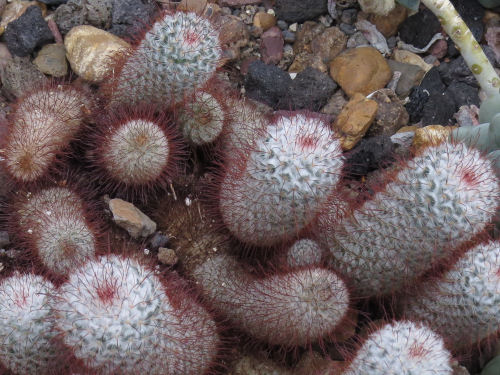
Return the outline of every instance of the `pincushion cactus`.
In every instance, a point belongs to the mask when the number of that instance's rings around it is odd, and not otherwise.
[[[339,221],[336,216],[336,203],[331,212],[320,216],[320,232],[318,238],[333,254],[335,267],[353,282],[358,294],[365,296],[391,293],[402,288],[438,262],[451,254],[452,250],[484,229],[494,216],[500,195],[499,181],[494,172],[491,161],[483,157],[480,152],[465,145],[445,142],[425,149],[400,170],[393,179],[379,192],[348,216]]]
[[[291,267],[297,267],[317,264],[321,263],[323,256],[323,250],[318,244],[318,243],[310,239],[302,239],[295,242],[287,251],[286,258],[287,264]]]
[[[424,322],[435,331],[441,334],[450,345],[455,348],[470,346],[498,332],[500,328],[500,241],[490,241],[476,246],[467,251],[449,271],[436,280],[429,280],[420,287],[420,294],[406,300],[406,305],[404,312],[406,317]]]
[[[349,293],[344,283],[334,272],[318,267],[314,267],[272,275],[262,278],[258,278],[246,272],[236,260],[228,255],[221,254],[208,259],[193,271],[194,277],[202,289],[202,293],[213,306],[220,311],[238,328],[258,339],[274,345],[293,346],[306,345],[326,337],[334,331],[341,322],[345,320],[349,307]]]
[[[221,48],[218,31],[209,20],[192,12],[178,12],[171,14],[167,13],[161,16],[144,35],[138,45],[125,59],[122,66],[118,68],[118,75],[114,84],[111,89],[111,99],[113,103],[119,103],[136,104],[140,102],[156,103],[161,106],[165,106],[183,101],[186,96],[192,94],[196,88],[202,87],[213,75],[221,59]]]
[[[0,283],[0,334],[0,361],[6,368],[19,375],[45,374],[54,373],[61,369],[61,359],[65,359],[62,347],[57,341],[57,333],[54,328],[49,301],[51,295],[55,292],[55,288],[49,281],[38,275],[17,273],[5,279]]]
[[[42,178],[56,162],[56,157],[62,154],[76,135],[82,128],[84,119],[89,115],[93,104],[80,90],[67,86],[59,86],[52,88],[43,88],[35,91],[20,100],[10,118],[8,133],[6,137],[5,156],[5,169],[15,181],[22,183],[29,183],[34,182]]]
[[[445,347],[442,338],[426,327],[420,324],[407,321],[402,321],[386,325],[369,336],[360,348],[343,375],[449,375],[453,373],[450,362],[451,356]]]
[[[219,340],[216,327],[214,322],[205,310],[187,295],[173,301],[169,294],[179,293],[183,294],[181,290],[169,290],[168,284],[165,290],[157,276],[134,260],[109,255],[87,263],[71,275],[68,282],[62,285],[58,294],[53,301],[57,329],[62,333],[63,341],[89,369],[103,373],[136,374],[145,370],[148,374],[202,374],[206,372],[216,355]]]
[[[222,179],[219,192],[219,207],[224,223],[235,236],[244,242],[259,246],[268,246],[291,239],[311,222],[330,194],[334,193],[343,165],[340,143],[323,121],[316,117],[302,113],[291,113],[278,116],[259,136],[256,140],[239,151],[233,150],[236,154],[227,159],[225,174]]]

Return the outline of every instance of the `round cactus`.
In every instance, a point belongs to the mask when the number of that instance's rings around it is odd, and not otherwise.
[[[350,375],[451,375],[453,371],[450,364],[451,356],[445,347],[442,338],[425,326],[412,322],[404,321],[387,325],[371,334],[362,345],[347,369],[343,374]]]
[[[420,287],[421,294],[407,299],[404,314],[411,319],[421,320],[435,331],[441,334],[450,345],[455,348],[469,347],[488,337],[497,333],[500,328],[500,241],[491,241],[476,246],[467,251],[452,268],[436,281],[429,281]]]
[[[269,246],[291,239],[310,223],[326,202],[327,198],[335,189],[343,164],[340,145],[324,122],[318,118],[301,113],[292,113],[288,115],[280,115],[252,144],[240,150],[237,156],[233,156],[227,160],[225,174],[222,179],[219,190],[219,207],[224,223],[235,236],[244,242],[259,246]]]
[[[19,375],[46,374],[56,373],[61,366],[63,352],[62,347],[56,340],[57,333],[54,329],[49,302],[49,298],[55,291],[54,286],[42,277],[34,274],[16,274],[5,279],[0,284],[0,336],[0,361],[6,368]]]
[[[93,150],[89,155],[93,171],[100,171],[101,176],[99,181],[104,190],[110,193],[123,193],[127,195],[138,195],[145,196],[145,193],[166,188],[168,181],[176,174],[179,161],[182,155],[182,146],[177,137],[175,130],[165,115],[155,113],[151,108],[143,107],[133,109],[127,108],[117,109],[100,120],[94,135],[90,141],[89,147]]]
[[[40,190],[33,193],[22,193],[14,204],[16,225],[16,233],[21,240],[25,242],[27,247],[36,253],[44,266],[55,275],[64,276],[73,269],[87,260],[94,257],[97,241],[94,232],[87,219],[83,201],[70,189],[63,187],[53,187]]]
[[[124,63],[118,70],[118,76],[112,90],[111,102],[116,103],[136,104],[140,102],[154,103],[162,106],[182,102],[186,96],[192,94],[196,88],[200,88],[213,76],[221,58],[221,48],[218,31],[214,27],[209,20],[194,13],[177,12],[173,14],[165,14],[160,17],[145,34],[135,49],[124,59]]]
[[[337,206],[319,217],[320,229],[318,238],[333,254],[335,267],[353,282],[357,295],[368,296],[390,293],[401,289],[449,255],[456,247],[484,229],[492,221],[500,196],[500,187],[491,162],[478,151],[463,144],[444,143],[426,149],[407,164],[400,167],[399,171],[385,187],[348,216],[338,221]]]
[[[62,334],[63,341],[90,370],[106,373],[135,374],[142,372],[150,374],[204,374],[210,366],[217,352],[218,336],[215,323],[204,309],[181,291],[165,289],[157,276],[134,260],[109,255],[87,263],[71,275],[68,282],[62,285],[53,303],[56,319],[56,325]],[[176,298],[175,303],[166,293],[182,294],[182,298]]]
[[[310,239],[302,239],[295,242],[287,251],[286,258],[288,266],[292,267],[296,267],[319,264],[321,263],[323,256],[323,251],[319,245],[314,241]]]
[[[199,146],[213,142],[222,132],[226,115],[224,109],[218,100],[214,96],[207,92],[201,90],[196,92],[192,99],[185,104],[179,116],[178,120],[184,139],[197,146]]]
[[[46,88],[36,91],[21,99],[10,117],[8,133],[6,137],[5,158],[5,164],[6,170],[15,181],[23,183],[35,182],[46,174],[56,161],[56,157],[62,154],[67,148],[70,142],[82,127],[83,121],[91,109],[91,102],[82,92],[70,87],[59,86],[55,88]]]
[[[195,270],[193,276],[203,290],[203,294],[213,306],[224,314],[238,328],[258,339],[271,344],[287,346],[298,346],[307,345],[330,335],[345,317],[349,307],[349,293],[342,280],[331,271],[317,267],[307,268],[269,276],[264,278],[258,278],[248,273],[229,255],[218,255],[207,260]]]

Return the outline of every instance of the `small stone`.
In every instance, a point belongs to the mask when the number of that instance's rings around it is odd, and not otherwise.
[[[302,71],[308,67],[314,68],[324,73],[328,71],[327,66],[323,62],[321,58],[317,55],[305,52],[302,52],[295,56],[295,58],[292,63],[287,72],[294,73],[298,73]]]
[[[299,31],[296,34],[296,41],[293,47],[296,54],[304,52],[312,52],[310,44],[314,38],[322,33],[326,28],[321,24],[314,22],[310,21],[306,21],[301,27]]]
[[[158,250],[158,258],[159,262],[166,265],[171,266],[175,265],[178,261],[178,258],[174,250],[168,248],[160,247]]]
[[[352,25],[344,23],[342,23],[339,25],[339,29],[345,34],[350,36],[355,34],[356,32],[356,28]]]
[[[307,68],[300,72],[292,82],[290,86],[290,91],[289,95],[290,101],[290,108],[285,104],[281,109],[290,109],[295,110],[302,109],[306,109],[317,112],[325,105],[327,101],[333,94],[337,86],[328,75],[308,66]]]
[[[68,2],[59,6],[54,13],[54,19],[60,31],[63,35],[69,32],[74,27],[85,24],[89,24],[98,28],[107,29],[110,27],[112,20],[112,12],[114,0],[68,0]]]
[[[56,77],[61,77],[66,75],[68,71],[68,65],[66,59],[66,53],[64,45],[60,44],[47,44],[38,52],[37,57],[32,61],[42,73],[50,75]]]
[[[111,27],[108,31],[120,37],[135,36],[134,33],[153,21],[157,13],[157,6],[155,1],[151,0],[113,0],[112,5],[112,10]],[[185,5],[193,9],[187,9],[188,10],[201,13],[207,8],[207,0],[184,0]],[[183,1],[178,5],[182,7]]]
[[[53,35],[42,15],[41,9],[37,6],[29,6],[26,10],[19,18],[13,21],[8,24],[4,34],[4,39],[10,52],[14,55],[23,57],[28,55],[38,47],[50,42],[53,41]]]
[[[278,20],[277,22],[277,26],[282,30],[287,30],[288,28],[288,23],[282,20]]]
[[[329,114],[334,116],[337,117],[340,113],[343,107],[346,105],[347,101],[342,91],[343,90],[339,90],[332,96],[331,96],[327,103],[321,110],[322,113]]]
[[[296,40],[296,34],[288,30],[282,30],[282,34],[283,38],[286,43],[294,43]]]
[[[0,248],[4,248],[6,246],[10,244],[10,242],[9,233],[6,231],[0,231]]]
[[[3,86],[3,92],[10,97],[16,98],[21,96],[35,87],[40,86],[47,82],[47,77],[41,72],[30,61],[29,57],[22,58],[15,55],[12,60],[9,61],[1,72],[1,79]]]
[[[108,75],[113,66],[111,63],[111,58],[116,55],[125,51],[130,47],[128,43],[116,36],[103,30],[87,25],[82,25],[74,28],[66,35],[64,43],[66,50],[66,55],[74,72],[84,79],[94,83],[98,83]]]
[[[413,141],[413,145],[416,149],[420,149],[429,146],[438,144],[443,142],[447,140],[451,132],[455,127],[449,126],[434,125],[430,125],[422,128],[416,129]]]
[[[245,84],[246,93],[249,98],[262,102],[274,108],[278,108],[283,101],[286,100],[289,93],[289,88],[292,82],[292,80],[287,72],[284,71],[273,65],[266,64],[259,60],[250,63],[246,77]]]
[[[441,25],[438,19],[431,10],[426,8],[409,17],[399,26],[399,36],[404,42],[418,48],[424,48],[431,40],[433,36],[441,30]],[[421,26],[425,24],[425,28]]]
[[[180,10],[189,12],[189,11],[193,12],[197,12],[199,14],[203,13],[207,5],[207,0],[181,0],[177,6],[177,9]]]
[[[329,62],[343,51],[346,45],[347,41],[347,37],[339,28],[335,27],[329,27],[320,34],[314,37],[311,42],[311,52],[320,56],[324,63],[328,63]]]
[[[49,5],[57,5],[62,4],[67,2],[67,0],[36,0],[39,2]]]
[[[1,1],[0,4],[2,8],[0,27],[5,27],[11,22],[19,18],[29,7],[34,6],[39,6],[42,11],[42,16],[45,17],[46,13],[46,7],[38,2],[36,1],[23,1],[15,0],[10,2],[6,6],[5,1]]]
[[[275,16],[265,12],[257,12],[254,17],[253,22],[254,26],[262,28],[265,31],[276,25],[276,18]]]
[[[313,19],[319,15],[327,13],[327,2],[323,0],[310,0],[306,1],[300,0],[276,0],[274,8],[276,12],[277,17],[288,22],[303,22],[310,19]]]
[[[463,105],[473,105],[480,106],[479,92],[479,88],[471,86],[463,82],[454,81],[449,85],[445,91],[444,95],[449,95],[454,100],[456,109]]]
[[[297,28],[298,24],[296,23],[294,23],[289,26],[289,30],[293,32],[297,32]]]
[[[396,49],[393,53],[394,60],[400,62],[419,66],[426,72],[427,72],[434,67],[433,66],[429,64],[426,63],[421,57],[416,54],[409,51]]]
[[[374,121],[367,133],[368,137],[379,135],[391,136],[395,133],[402,127],[408,124],[409,116],[402,102],[392,90],[388,89],[382,89],[375,92],[369,99],[376,101],[378,105],[377,113]]]
[[[375,118],[377,112],[378,106],[376,101],[368,99],[360,93],[355,93],[350,100],[342,110],[333,125],[333,128],[339,133],[341,145],[344,150],[349,150],[353,148],[365,134]]]
[[[445,91],[446,87],[442,81],[439,73],[438,68],[433,68],[427,72],[422,81],[420,85],[421,88],[427,91],[429,95],[441,94]]]
[[[160,232],[156,232],[153,237],[149,240],[149,247],[154,250],[158,249],[161,247],[165,247],[168,243],[170,239],[169,236],[166,235]]]
[[[341,18],[341,22],[352,25],[353,24],[356,22],[357,16],[358,11],[354,8],[350,8],[343,11],[342,10]]]
[[[154,222],[147,216],[137,208],[133,204],[117,198],[109,200],[109,207],[113,215],[113,221],[119,226],[127,231],[133,239],[138,239],[140,237],[146,237],[152,234],[156,231],[156,223]]]
[[[283,50],[284,42],[281,31],[277,26],[273,26],[268,30],[263,33],[261,39],[261,53],[263,62],[267,64],[276,64],[280,61],[283,56]]]
[[[346,174],[351,177],[358,178],[362,176],[366,176],[369,172],[376,170],[392,162],[395,146],[389,137],[385,136],[377,136],[372,138],[362,139],[361,141],[354,149],[346,154],[345,169]]]
[[[0,43],[0,71],[3,70],[12,59],[12,56],[7,47],[5,43]]]
[[[442,124],[449,125],[456,110],[455,102],[452,96],[444,93],[442,94],[437,94],[431,95],[425,104],[422,112],[422,116],[421,120],[423,125]]]
[[[215,23],[219,30],[220,40],[222,45],[228,47],[233,47],[238,49],[244,47],[248,45],[250,35],[247,27],[240,18],[230,15],[222,15],[221,17],[217,18]]]
[[[364,46],[370,46],[370,43],[361,31],[357,31],[352,35],[349,38],[346,45],[347,49],[350,49],[359,47]]]
[[[447,40],[441,39],[435,42],[430,49],[429,52],[438,59],[441,59],[445,57],[447,53],[448,45],[446,41]]]
[[[428,100],[430,96],[428,91],[421,87],[417,86],[412,89],[408,98],[410,100],[404,105],[410,117],[410,123],[416,123],[420,121],[422,117],[424,107]]]
[[[388,13],[388,14],[384,16],[382,15],[370,14],[368,20],[376,26],[377,30],[381,32],[386,38],[396,35],[398,28],[405,19],[406,19],[408,11],[407,8],[399,4],[397,4],[395,8]]]
[[[367,95],[374,91],[384,87],[388,83],[392,76],[391,70],[387,62],[381,54],[374,47],[360,47],[342,53],[333,60],[330,65],[330,74],[335,81],[340,85],[347,95],[351,97],[356,93]]]
[[[401,72],[401,76],[397,84],[396,89],[396,94],[400,97],[406,97],[414,86],[418,86],[422,80],[426,72],[420,67],[416,65],[411,64],[403,63],[393,60],[387,60],[388,63],[393,73],[397,71]]]

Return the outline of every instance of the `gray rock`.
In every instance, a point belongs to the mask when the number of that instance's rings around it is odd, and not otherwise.
[[[62,4],[67,2],[67,0],[37,0],[40,2],[49,5],[57,5]]]
[[[377,136],[375,137],[362,139],[359,144],[355,146],[355,148],[346,154],[345,171],[348,176],[355,177],[365,176],[370,172],[392,161],[392,158],[395,147],[390,138],[386,136]]]
[[[26,91],[31,90],[35,87],[43,84],[47,82],[47,77],[36,68],[36,66],[31,63],[28,57],[21,58],[14,55],[13,59],[8,62],[3,70],[1,70],[1,79],[3,86],[2,90],[7,97],[12,99],[23,95]]]
[[[412,88],[419,85],[425,73],[425,71],[420,67],[416,65],[404,63],[393,60],[387,60],[392,72],[398,71],[402,73],[396,87],[396,94],[400,97],[406,97],[409,93]]]
[[[357,16],[357,10],[354,8],[348,8],[350,9],[345,9],[342,13],[341,18],[341,22],[352,25],[353,24],[356,22]]]
[[[134,32],[143,27],[144,24],[148,25],[152,21],[156,14],[156,10],[158,9],[153,0],[113,0],[112,11],[112,25],[109,31],[114,34],[121,37],[126,36],[133,36]]]
[[[424,9],[407,18],[399,27],[399,36],[404,42],[412,45],[418,48],[424,48],[431,40],[433,36],[441,30],[441,25],[437,17],[429,9]],[[425,28],[421,26],[425,24]]]
[[[463,82],[452,82],[445,91],[445,95],[449,95],[454,100],[455,104],[455,110],[457,110],[463,105],[470,105],[472,104],[478,106],[480,105],[479,92],[479,88],[471,86]]]
[[[14,55],[23,57],[28,55],[38,47],[50,42],[53,40],[53,35],[42,15],[40,7],[36,6],[29,6],[21,16],[7,25],[4,35],[4,39],[10,52]]]
[[[290,85],[289,100],[290,98],[290,106],[282,106],[282,109],[290,109],[295,110],[302,109],[306,109],[317,112],[326,104],[328,100],[334,93],[337,87],[334,81],[327,74],[323,73],[318,70],[311,67],[307,67],[297,75]]]
[[[353,25],[345,23],[341,23],[339,26],[339,29],[345,33],[347,35],[352,35],[356,32],[356,28]]]
[[[112,12],[111,14],[113,0],[69,0],[66,4],[62,4],[56,9],[54,19],[61,33],[65,34],[74,27],[85,24],[89,24],[96,27],[104,29],[108,29],[111,24]]]
[[[327,1],[323,0],[310,0],[306,1],[300,0],[276,0],[274,9],[278,18],[291,23],[296,22],[301,22],[312,19],[322,14],[327,13]]]
[[[66,75],[68,71],[68,66],[65,53],[65,48],[63,44],[47,44],[40,50],[33,62],[41,72],[56,77],[62,77]]]

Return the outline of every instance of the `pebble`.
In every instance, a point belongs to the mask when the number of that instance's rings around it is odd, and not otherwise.
[[[160,263],[170,266],[177,264],[178,260],[178,258],[174,250],[168,248],[160,247],[158,250],[158,259]]]
[[[412,144],[416,150],[421,149],[425,147],[433,145],[438,144],[448,139],[451,132],[455,127],[450,126],[434,125],[430,125],[422,128],[416,129]]]
[[[160,248],[161,247],[165,247],[168,243],[170,239],[169,236],[166,235],[161,232],[157,231],[152,237],[149,241],[149,245],[148,245],[152,250],[156,250]]]
[[[374,47],[359,47],[342,53],[333,60],[330,65],[330,74],[334,80],[339,84],[350,98],[356,93],[360,93],[367,95],[374,91],[384,87],[388,83],[392,76],[391,70],[387,62],[381,54]]]
[[[399,36],[404,42],[418,48],[424,48],[431,40],[433,36],[441,31],[441,25],[437,17],[429,9],[423,9],[408,18],[399,25]],[[421,26],[425,24],[425,28]]]
[[[417,123],[422,119],[423,109],[429,98],[429,92],[420,86],[417,86],[412,89],[408,98],[409,101],[404,105],[410,117],[410,123]]]
[[[351,25],[355,23],[357,18],[357,10],[354,8],[351,8],[343,10],[341,16],[340,21],[344,23],[349,24]]]
[[[337,86],[329,76],[311,67],[308,67],[300,72],[291,83],[288,97],[289,97],[291,103],[289,108],[285,105],[281,105],[282,109],[290,109],[294,110],[303,109],[307,109],[311,111],[318,112],[327,102],[336,90]]]
[[[22,57],[14,56],[6,65],[1,74],[1,79],[3,86],[3,92],[10,98],[15,98],[21,96],[35,87],[43,85],[48,81],[46,76],[36,68],[36,66],[30,61],[29,57]]]
[[[287,30],[288,28],[288,23],[282,20],[278,20],[277,22],[277,26],[282,30]]]
[[[328,67],[324,64],[321,58],[317,55],[310,53],[306,52],[302,52],[295,56],[295,58],[292,63],[287,72],[293,73],[297,73],[303,70],[308,67],[312,67],[324,73],[328,71]]]
[[[95,83],[100,82],[110,71],[113,66],[109,63],[109,59],[126,50],[129,48],[129,44],[115,35],[100,29],[87,25],[82,25],[74,28],[66,35],[64,43],[66,50],[66,55],[74,72],[85,80]]]
[[[330,27],[325,29],[322,33],[314,37],[311,42],[310,45],[312,53],[317,55],[327,64],[344,50],[347,42],[347,36],[337,27]]]
[[[122,37],[129,36],[134,37],[137,30],[142,28],[150,23],[155,17],[157,13],[157,6],[155,1],[151,0],[113,0],[112,5],[111,27],[108,31],[118,36]],[[189,5],[193,8],[189,10],[201,13],[207,7],[207,0],[188,0]]]
[[[9,51],[5,43],[0,43],[0,73],[4,68],[5,70],[6,65],[12,60],[12,55]]]
[[[311,52],[311,48],[310,44],[314,38],[322,33],[326,28],[321,24],[312,21],[308,21],[304,23],[296,34],[296,41],[293,46],[296,54],[304,52]]]
[[[400,62],[419,66],[426,72],[433,68],[433,65],[427,63],[418,55],[409,51],[399,49],[393,50],[393,56],[394,60]]]
[[[67,2],[67,0],[36,0],[39,2],[49,5],[57,5],[62,4]]]
[[[375,25],[378,30],[387,38],[391,37],[396,35],[399,27],[404,20],[406,19],[408,12],[407,8],[399,4],[397,4],[395,8],[388,13],[388,14],[384,16],[382,15],[370,14],[368,19],[371,23]]]
[[[42,11],[42,16],[46,16],[46,7],[43,5],[35,1],[23,1],[16,0],[9,2],[6,6],[5,1],[0,2],[2,9],[0,27],[5,27],[11,22],[19,18],[26,10],[28,8],[32,6],[39,6]]]
[[[245,78],[245,83],[246,95],[250,98],[261,102],[275,109],[278,108],[285,98],[287,98],[289,88],[292,81],[288,73],[273,65],[269,65],[259,60],[250,63],[247,74]]]
[[[447,53],[448,45],[446,40],[442,39],[440,39],[435,42],[430,49],[429,52],[438,59],[441,59],[445,57]]]
[[[29,6],[20,17],[8,24],[4,34],[4,39],[10,52],[14,55],[21,56],[19,57],[27,56],[38,47],[50,42],[53,41],[53,35],[43,17],[40,7],[36,6]]]
[[[368,137],[379,135],[384,135],[391,136],[397,132],[402,127],[407,125],[409,120],[409,116],[402,102],[392,90],[385,88],[375,92],[374,94],[370,96],[370,99],[376,101],[378,105],[377,113],[374,121],[367,133]]]
[[[347,49],[357,48],[358,47],[365,46],[369,46],[370,44],[366,37],[364,35],[361,31],[357,31],[352,35],[349,38],[346,45]]]
[[[288,30],[283,30],[282,33],[283,38],[286,43],[294,43],[296,40],[296,34]]]
[[[387,60],[388,63],[393,73],[397,71],[401,72],[401,76],[397,84],[395,93],[400,97],[406,97],[414,86],[418,86],[422,80],[426,72],[420,67],[416,65],[404,63],[393,60]]]
[[[453,99],[455,103],[455,110],[458,110],[459,107],[463,105],[473,105],[480,106],[479,92],[479,88],[471,86],[464,82],[454,81],[447,87],[445,91],[445,95],[449,95]]]
[[[446,87],[441,78],[441,76],[437,67],[435,67],[428,71],[421,82],[420,87],[425,90],[427,90],[429,95],[441,94],[445,91]]]
[[[68,72],[68,66],[66,58],[66,51],[64,45],[60,44],[47,44],[38,52],[37,57],[32,61],[42,73],[56,77],[61,77],[65,76]]]
[[[277,26],[273,26],[268,30],[263,33],[261,37],[261,44],[260,48],[263,62],[267,64],[276,64],[280,61],[283,56],[283,50],[284,42],[283,37],[281,31]]]
[[[350,36],[356,33],[356,29],[353,25],[344,23],[341,23],[339,26],[340,30],[345,34]]]
[[[353,148],[365,134],[370,126],[373,122],[377,113],[378,105],[376,101],[368,99],[361,93],[355,93],[340,113],[332,126],[339,133],[341,145],[344,150],[349,150]]]
[[[392,161],[393,154],[395,150],[395,146],[388,136],[377,136],[372,138],[362,139],[354,149],[346,154],[345,167],[345,171],[348,176],[358,178],[362,176],[366,176],[369,172],[373,171]]]
[[[276,18],[275,16],[265,12],[257,12],[254,17],[253,21],[253,25],[257,27],[261,28],[265,31],[276,25]]]
[[[68,2],[59,6],[54,13],[54,19],[61,33],[64,34],[68,33],[73,27],[85,24],[89,24],[99,28],[106,29],[110,27],[112,19],[113,0],[69,0]]]
[[[340,112],[341,112],[342,108],[346,105],[347,101],[342,90],[337,90],[334,94],[334,95],[330,97],[327,103],[321,110],[322,113],[333,115],[335,117],[337,117]]]
[[[113,221],[119,226],[127,231],[133,239],[138,239],[140,237],[146,237],[152,234],[156,231],[156,223],[152,221],[152,220],[136,207],[133,204],[117,198],[109,200],[109,207],[113,215]]]
[[[313,19],[319,15],[327,13],[327,1],[321,0],[310,0],[306,1],[300,0],[276,0],[274,7],[277,17],[288,22],[303,22],[310,19]]]
[[[453,98],[448,94],[445,93],[441,94],[436,94],[429,96],[429,98],[426,102],[423,108],[421,121],[423,125],[443,124],[446,125],[450,124],[452,117],[456,110],[455,102]]]

